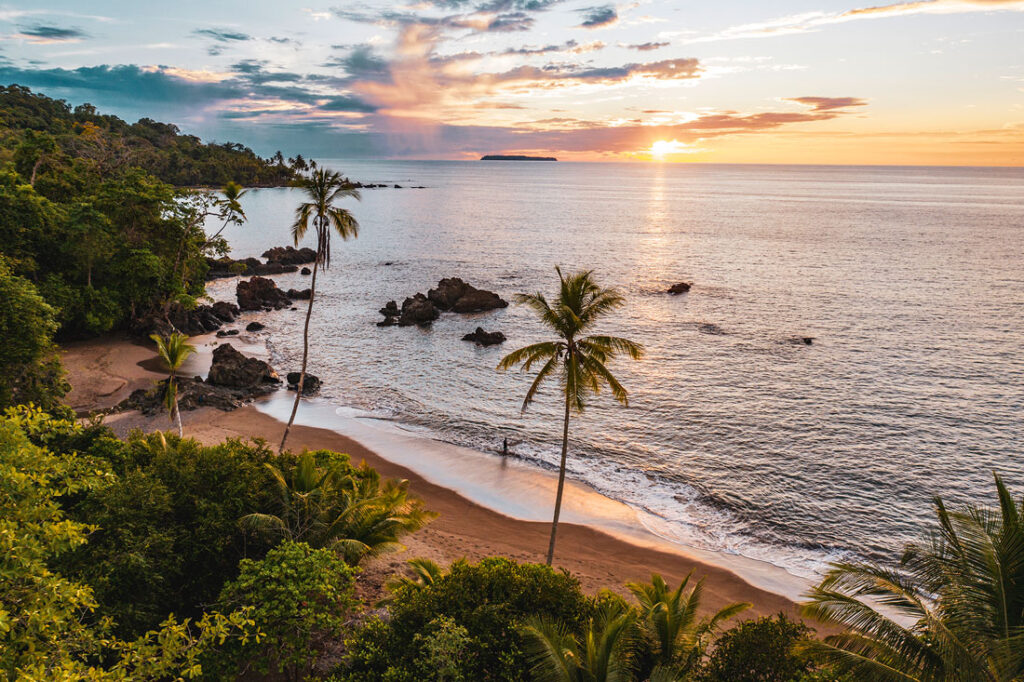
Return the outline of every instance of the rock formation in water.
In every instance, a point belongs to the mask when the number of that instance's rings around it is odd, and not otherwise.
[[[465,341],[472,341],[481,346],[489,346],[502,343],[507,340],[505,336],[501,331],[487,332],[478,326],[475,331],[467,334],[461,338]]]
[[[238,282],[236,292],[238,307],[242,310],[262,310],[287,308],[291,306],[291,301],[285,293],[279,289],[273,280],[257,276],[249,280],[242,280]]]

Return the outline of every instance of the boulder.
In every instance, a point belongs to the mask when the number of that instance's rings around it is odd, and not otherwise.
[[[667,293],[671,294],[676,295],[688,292],[692,288],[692,283],[685,282],[681,282],[673,285],[668,289]]]
[[[508,303],[495,293],[476,288],[461,279],[462,278],[445,278],[440,280],[437,287],[428,291],[427,298],[442,311],[451,311],[461,313],[479,312],[507,307]]]
[[[177,395],[179,410],[187,411],[202,407],[212,407],[226,411],[234,410],[249,398],[245,392],[212,385],[202,381],[200,377],[191,378],[179,377],[177,381],[178,387]],[[140,410],[146,417],[166,412],[164,393],[166,389],[166,380],[158,382],[155,387],[138,389],[115,407],[113,411]]]
[[[302,267],[300,271],[300,275],[304,275],[305,276],[311,275],[311,269],[307,267]]]
[[[232,303],[224,301],[218,301],[210,306],[213,314],[223,322],[233,322],[240,313],[239,307]]]
[[[394,300],[390,301],[382,308],[378,311],[386,318],[382,321],[377,323],[378,327],[394,326],[398,324],[398,320],[401,314],[396,302]]]
[[[307,247],[296,249],[290,245],[283,247],[274,247],[264,252],[262,255],[269,263],[279,263],[282,265],[300,265],[314,262],[316,258],[316,251]]]
[[[222,344],[213,351],[213,358],[207,380],[210,384],[229,388],[250,390],[262,388],[280,383],[277,375],[267,362],[255,358],[247,357],[229,344]]]
[[[286,294],[290,299],[299,300],[307,300],[311,298],[311,288],[307,288],[302,290],[291,289],[287,290]]]
[[[254,321],[249,323],[246,327],[246,332],[256,332],[265,329],[265,325],[259,322]]]
[[[303,395],[310,395],[317,392],[320,388],[322,384],[321,380],[317,376],[307,372],[303,384]],[[300,372],[289,372],[286,377],[288,386],[288,390],[297,390],[297,386],[300,378]]]
[[[465,341],[472,341],[481,346],[488,346],[502,343],[507,339],[501,331],[489,332],[484,331],[481,327],[477,327],[474,332],[467,334],[461,338]]]
[[[221,330],[216,333],[217,338],[222,338],[232,336],[236,336],[240,334],[239,330],[235,329],[229,330]]]
[[[292,301],[279,289],[273,280],[257,276],[247,281],[243,280],[239,281],[236,290],[238,305],[241,310],[279,309],[289,307]]]
[[[268,275],[298,272],[298,266],[276,262],[262,263],[259,259],[253,258],[234,260],[227,257],[217,259],[207,258],[208,271],[206,276],[207,280],[239,276]]]
[[[436,306],[425,296],[421,293],[417,293],[412,297],[406,298],[402,305],[400,317],[397,322],[399,326],[409,326],[413,325],[426,326],[439,317],[440,312]]]

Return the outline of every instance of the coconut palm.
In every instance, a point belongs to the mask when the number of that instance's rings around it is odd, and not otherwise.
[[[195,347],[188,343],[186,336],[178,332],[174,332],[167,338],[154,334],[149,337],[156,343],[158,354],[169,373],[165,385],[164,398],[171,422],[177,421],[179,437],[183,437],[183,429],[178,402],[177,372],[191,353],[197,352]]]
[[[566,625],[537,618],[528,620],[522,631],[526,637],[526,650],[532,661],[531,676],[537,682],[631,682],[634,678],[636,626],[636,613],[617,602],[606,602],[596,617],[591,619],[582,637],[577,637]]]
[[[638,600],[642,617],[640,625],[653,649],[654,657],[654,667],[651,675],[652,679],[674,680],[684,678],[699,662],[719,627],[724,621],[751,607],[751,603],[745,602],[727,605],[708,617],[698,619],[704,581],[700,580],[687,592],[687,588],[693,575],[692,570],[674,591],[659,574],[653,574],[650,583],[627,583],[628,588]]]
[[[807,615],[842,626],[846,631],[806,645],[819,659],[858,680],[1001,682],[1024,680],[1024,501],[1017,505],[999,475],[995,476],[999,510],[970,505],[959,511],[949,511],[939,497],[934,500],[938,525],[925,542],[909,544],[896,568],[863,563],[835,563],[803,608]]]
[[[288,478],[278,468],[270,464],[265,464],[278,497],[278,513],[256,513],[247,515],[240,520],[242,527],[271,540],[287,539],[306,543],[315,548],[331,547],[341,552],[349,563],[356,564],[365,557],[401,549],[400,539],[405,535],[420,529],[435,517],[436,513],[423,509],[421,501],[408,497],[408,481],[387,481],[382,484],[379,473],[366,466],[354,470],[339,465],[320,467],[312,453],[302,454]]]
[[[516,302],[531,308],[547,329],[555,334],[555,339],[526,346],[506,355],[497,366],[502,371],[521,364],[523,371],[528,371],[535,365],[541,365],[523,401],[522,410],[526,410],[546,380],[555,376],[560,380],[564,402],[564,416],[559,476],[550,538],[546,561],[548,565],[552,564],[564,487],[570,417],[572,412],[583,413],[589,395],[598,393],[606,385],[615,399],[624,405],[628,405],[628,393],[607,368],[608,361],[623,353],[635,360],[641,359],[644,351],[641,345],[619,337],[595,335],[583,336],[603,317],[624,304],[624,298],[614,289],[601,287],[594,281],[591,271],[582,271],[566,276],[556,267],[561,286],[553,303],[549,303],[542,293],[516,295]]]
[[[302,396],[309,352],[309,327],[315,297],[318,271],[321,266],[329,268],[331,256],[331,237],[333,232],[345,240],[358,236],[358,223],[348,210],[334,205],[336,201],[349,197],[359,199],[360,195],[348,180],[337,173],[324,168],[318,168],[298,181],[297,185],[304,190],[309,200],[299,205],[291,230],[294,242],[297,247],[312,224],[316,234],[316,255],[312,272],[310,292],[303,332],[303,354],[299,380],[296,389],[295,401],[278,452],[283,451]]]
[[[388,605],[397,600],[399,591],[406,593],[413,592],[428,588],[440,580],[445,574],[444,569],[435,561],[425,558],[414,558],[405,562],[413,575],[395,575],[384,582],[389,594],[376,603],[377,608]]]

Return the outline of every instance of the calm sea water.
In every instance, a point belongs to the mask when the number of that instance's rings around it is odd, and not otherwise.
[[[765,559],[805,575],[836,556],[890,557],[929,522],[934,494],[953,504],[992,498],[991,471],[1000,471],[1019,493],[1024,485],[1024,171],[1007,169],[720,166],[482,162],[326,162],[357,180],[427,187],[367,190],[350,207],[362,226],[357,241],[334,240],[332,266],[323,276],[314,314],[310,370],[325,379],[322,400],[369,411],[458,444],[493,450],[507,436],[516,455],[550,468],[557,461],[561,403],[551,387],[525,415],[518,410],[530,378],[494,370],[502,353],[544,337],[528,310],[515,307],[474,316],[445,315],[430,328],[377,328],[378,308],[455,275],[509,298],[516,292],[555,289],[554,266],[593,269],[599,282],[621,288],[629,303],[601,329],[645,343],[649,354],[642,363],[619,362],[612,368],[632,396],[627,410],[603,396],[572,427],[570,475],[655,516],[655,531],[690,544]],[[237,258],[256,254],[286,242],[298,192],[288,189],[252,190],[244,202],[250,223],[227,232]],[[295,368],[301,348],[301,312],[270,313],[269,345],[279,367]],[[506,345],[482,350],[460,338],[477,326],[509,336]],[[671,282],[694,281],[691,292],[674,298],[663,293]],[[811,347],[790,342],[793,336],[814,336]],[[292,274],[280,280],[287,287],[308,280]]]

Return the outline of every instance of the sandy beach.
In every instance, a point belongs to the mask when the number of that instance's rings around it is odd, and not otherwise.
[[[388,477],[410,479],[412,492],[441,515],[425,529],[408,539],[406,551],[380,558],[365,568],[364,580],[371,591],[411,557],[429,557],[445,564],[462,557],[473,561],[489,555],[504,555],[522,561],[543,562],[550,527],[548,523],[516,519],[477,503],[372,450],[356,440],[326,428],[296,426],[290,436],[289,449],[329,449],[348,453],[354,462],[364,461]],[[692,570],[705,580],[704,608],[713,609],[738,600],[754,603],[749,615],[797,614],[793,600],[753,585],[728,569],[699,559],[683,548],[630,542],[594,528],[574,523],[562,523],[559,532],[555,564],[577,576],[588,593],[607,588],[625,593],[624,582],[646,580],[653,572],[675,583]],[[80,414],[111,408],[136,388],[149,386],[163,375],[156,371],[153,349],[116,336],[67,345],[62,356],[73,388],[67,402]],[[283,423],[252,405],[228,412],[207,408],[182,413],[186,435],[209,444],[229,438],[262,438],[276,445],[283,431]],[[107,416],[105,423],[121,435],[137,428],[147,432],[170,428],[165,415],[147,418],[136,411]],[[203,374],[210,355],[200,351],[182,371],[186,374]],[[208,336],[194,341],[210,344]]]

